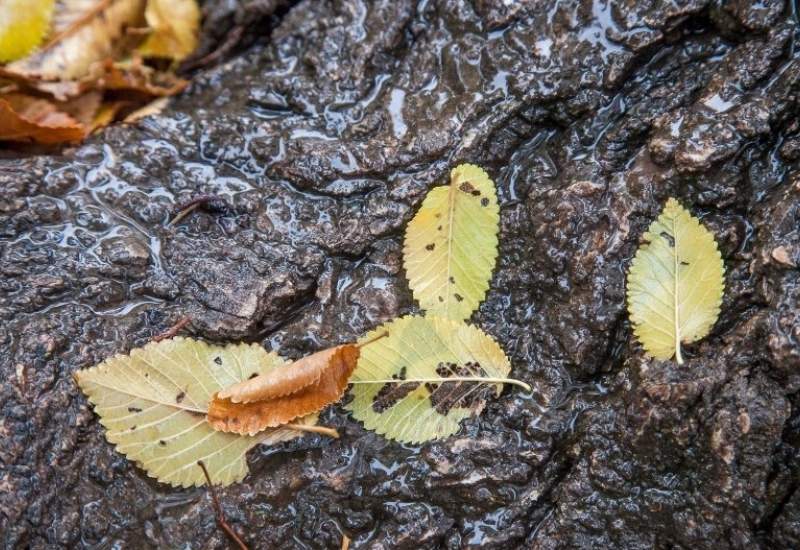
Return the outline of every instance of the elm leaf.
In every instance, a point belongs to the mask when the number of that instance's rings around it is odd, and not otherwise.
[[[213,395],[222,388],[284,366],[288,363],[274,352],[268,353],[256,344],[241,344],[221,347],[186,338],[173,338],[132,350],[129,355],[117,355],[92,368],[76,372],[75,378],[94,406],[110,442],[116,445],[116,449],[145,470],[149,476],[174,486],[188,487],[205,484],[205,478],[197,463],[201,459],[207,467],[212,483],[225,485],[242,480],[248,472],[245,454],[257,444],[273,444],[303,435],[299,429],[316,425],[317,415],[313,414],[295,420],[298,430],[285,427],[262,431],[250,437],[216,431],[206,420],[206,412]]]
[[[638,250],[630,268],[627,283],[628,311],[634,327],[634,333],[648,354],[659,359],[675,358],[682,365],[681,343],[690,343],[705,337],[717,320],[724,290],[724,265],[713,235],[675,199],[670,198],[657,220],[652,223],[643,237],[644,242]]]
[[[0,62],[7,62],[22,58],[30,53],[43,39],[48,31],[53,10],[54,0],[3,0],[0,4]]]
[[[480,167],[463,163],[451,171],[450,184],[432,189],[425,198],[420,209],[407,226],[404,245],[404,264],[414,296],[427,313],[456,320],[466,320],[475,311],[486,295],[498,252],[499,211],[494,183]]]
[[[285,366],[273,369],[254,378],[237,383],[217,393],[208,407],[207,420],[213,428],[221,431],[252,435],[264,429],[277,427],[309,414],[316,413],[326,406],[340,400],[346,391],[348,380],[356,365],[359,354],[358,345],[344,344],[315,353]]]
[[[151,32],[145,41],[137,50],[142,56],[164,58],[180,61],[193,52],[197,45],[199,28],[201,15],[196,0],[148,0],[145,12],[145,17]]]
[[[457,431],[461,420],[480,414],[488,399],[499,394],[504,383],[516,384],[530,391],[528,384],[506,378],[511,368],[509,361],[497,342],[478,328],[454,320],[433,316],[405,316],[385,324],[364,336],[362,342],[373,342],[362,347],[358,364],[351,378],[353,400],[345,406],[365,427],[391,439],[409,443],[417,443],[451,435]],[[375,339],[381,333],[388,333],[387,338]]]

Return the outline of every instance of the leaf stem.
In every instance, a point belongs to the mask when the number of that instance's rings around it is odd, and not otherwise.
[[[284,427],[290,429],[305,432],[316,433],[338,439],[340,436],[339,432],[336,429],[323,426],[317,426],[298,424],[294,424],[290,423],[285,425]]]
[[[457,376],[453,377],[416,378],[398,379],[360,380],[352,380],[348,382],[352,384],[382,384],[393,383],[397,384],[412,383],[433,383],[456,382],[473,382],[494,383],[508,384],[515,385],[522,388],[527,392],[531,392],[532,388],[526,383],[519,380],[507,378],[481,377],[470,377]]]
[[[379,334],[372,338],[362,343],[359,343],[355,345],[360,349],[364,348],[364,347],[373,343],[389,335],[389,331],[385,331],[380,334]]]

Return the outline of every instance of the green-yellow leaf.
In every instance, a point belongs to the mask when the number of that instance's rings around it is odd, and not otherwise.
[[[180,61],[193,52],[197,45],[200,17],[200,10],[195,0],[148,0],[145,12],[145,17],[151,32],[143,44],[138,48],[138,52],[145,57],[154,57],[171,59]]]
[[[197,486],[206,483],[197,461],[202,460],[208,469],[212,483],[225,485],[242,480],[248,471],[245,456],[248,450],[260,443],[272,444],[299,436],[302,432],[286,428],[266,430],[253,436],[244,436],[216,431],[206,421],[205,416],[209,401],[218,390],[287,364],[276,354],[267,352],[258,345],[242,344],[220,347],[191,339],[175,338],[132,350],[129,355],[117,355],[90,369],[75,373],[76,380],[89,398],[107,431],[106,437],[123,454],[143,468],[150,476],[174,486]],[[316,415],[310,415],[295,422],[304,425],[316,424]]]
[[[675,356],[678,363],[682,365],[681,343],[691,343],[706,336],[718,317],[724,289],[724,265],[713,235],[672,197],[657,220],[653,222],[643,237],[644,242],[636,253],[628,277],[628,308],[635,334],[647,353],[659,359],[669,359]]]
[[[419,211],[407,226],[404,247],[404,264],[414,296],[428,313],[456,320],[466,320],[476,310],[486,293],[497,256],[499,221],[499,211],[494,183],[482,169],[474,165],[462,164],[452,170],[450,184],[432,189],[425,198]]]
[[[457,431],[461,420],[479,414],[484,407],[487,399],[500,393],[503,383],[513,383],[531,390],[526,384],[506,378],[510,370],[509,360],[496,342],[478,328],[448,319],[437,317],[406,316],[389,322],[364,336],[359,362],[351,378],[353,400],[345,406],[366,427],[388,438],[411,443],[421,442],[451,435]],[[388,336],[376,339],[386,332]]]
[[[0,62],[7,62],[19,59],[30,53],[42,40],[48,31],[53,10],[54,0],[3,0],[0,4]]]

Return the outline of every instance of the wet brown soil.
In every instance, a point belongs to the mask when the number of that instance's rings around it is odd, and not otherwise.
[[[415,448],[387,442],[333,407],[322,418],[344,435],[336,441],[317,436],[250,453],[251,476],[220,493],[229,520],[254,548],[338,548],[345,532],[357,548],[625,548],[800,548],[800,159],[798,18],[793,3],[774,0],[608,2],[604,0],[307,2],[288,6],[283,2],[224,2],[207,27],[207,52],[237,23],[255,43],[197,75],[190,89],[160,116],[109,129],[80,147],[47,154],[2,153],[0,176],[0,541],[5,548],[226,548],[205,489],[173,490],[152,480],[114,451],[70,373],[149,341],[185,315],[193,316],[191,334],[214,342],[257,341],[292,358],[351,340],[382,322],[415,309],[401,266],[402,231],[424,196],[458,162],[480,163],[496,179],[502,206],[501,253],[488,298],[472,320],[499,340],[512,360],[514,375],[535,387],[530,396],[510,387],[457,436]],[[648,360],[633,339],[624,309],[624,276],[641,234],[669,196],[677,196],[715,232],[725,258],[727,289],[720,318],[709,337],[685,350],[686,365]],[[205,193],[217,197],[174,226],[166,225],[176,206]]]

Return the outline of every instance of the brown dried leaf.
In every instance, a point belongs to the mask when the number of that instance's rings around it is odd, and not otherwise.
[[[144,23],[145,0],[61,0],[54,12],[51,36],[47,45],[28,57],[8,65],[7,69],[22,75],[34,76],[47,80],[70,80],[83,78],[88,72],[92,64],[112,56],[120,45],[125,28],[139,26]]]
[[[254,434],[266,428],[281,426],[299,417],[319,411],[324,407],[339,400],[344,393],[350,376],[355,368],[360,352],[356,345],[345,344],[319,352],[279,369],[240,383],[235,384],[217,394],[209,405],[207,420],[216,430],[246,434]]]
[[[145,95],[158,97],[171,96],[180,92],[188,85],[188,81],[182,79],[171,73],[157,71],[145,65],[139,59],[126,63],[115,63],[108,60],[102,66],[93,69],[94,74],[85,83],[101,89],[125,92],[133,92]]]
[[[51,102],[19,94],[6,94],[0,98],[0,140],[11,141],[34,142],[42,144],[53,144],[82,140],[86,133],[86,129],[83,125],[68,114],[60,110]]]

